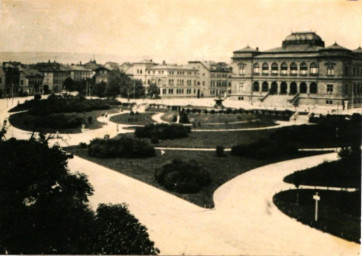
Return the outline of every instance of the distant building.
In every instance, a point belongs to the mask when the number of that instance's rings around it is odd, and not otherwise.
[[[88,69],[81,65],[77,65],[73,64],[69,66],[66,67],[69,69],[70,73],[70,77],[75,81],[81,81],[89,79],[93,77],[94,73],[91,69]]]
[[[189,66],[169,65],[165,64],[147,68],[145,71],[145,77],[147,86],[153,83],[157,85],[160,90],[160,97],[200,97],[201,95],[200,86],[198,82],[198,69]]]
[[[34,68],[43,74],[43,90],[47,89],[48,90],[52,92],[58,92],[62,90],[64,81],[69,77],[70,77],[70,70],[68,67],[56,62],[42,62],[44,63],[39,63],[35,64]]]
[[[19,94],[22,95],[27,95],[42,94],[43,92],[43,86],[42,88],[43,80],[43,74],[35,69],[28,67],[19,67]]]
[[[231,85],[230,78],[232,73],[231,68],[228,64],[222,62],[202,61],[189,61],[189,66],[196,68],[199,72],[199,80],[201,93],[201,97],[208,97],[225,96],[231,93]]]
[[[126,74],[133,79],[142,81],[142,85],[146,88],[146,92],[149,85],[147,82],[147,77],[146,70],[159,65],[151,60],[144,60],[142,61],[132,63],[132,66],[127,69]]]
[[[233,74],[232,74],[231,97],[252,102],[263,102],[272,104],[315,105],[332,105],[347,108],[361,106],[362,100],[362,52],[361,47],[353,51],[345,48],[336,43],[326,48],[324,41],[315,32],[296,32],[287,36],[280,47],[265,51],[259,51],[248,46],[242,49],[233,52],[232,63]]]
[[[95,72],[94,79],[95,84],[104,83],[108,83],[109,75],[109,73],[111,70],[103,66],[101,66],[93,70]]]
[[[105,63],[104,67],[105,67],[111,70],[119,70],[120,66],[118,63],[114,62],[108,62],[106,63]]]

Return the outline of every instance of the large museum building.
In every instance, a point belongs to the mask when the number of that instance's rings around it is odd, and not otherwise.
[[[231,97],[252,102],[261,102],[272,105],[331,105],[346,108],[362,107],[362,51],[361,47],[355,50],[349,50],[335,43],[325,48],[325,42],[315,32],[296,32],[287,36],[280,47],[265,51],[259,51],[248,46],[242,49],[233,52],[232,63],[233,71],[231,89]]]

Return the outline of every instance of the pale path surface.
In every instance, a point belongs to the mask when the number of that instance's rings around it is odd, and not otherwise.
[[[359,245],[333,236],[311,228],[292,219],[280,212],[274,205],[272,201],[273,195],[283,189],[294,188],[289,184],[283,183],[283,177],[295,171],[314,166],[326,160],[334,160],[338,158],[336,153],[327,154],[286,161],[257,168],[235,178],[220,187],[214,194],[215,209],[211,210],[204,209],[153,187],[119,173],[77,157],[69,161],[70,170],[77,170],[88,175],[89,180],[95,189],[95,195],[90,198],[90,203],[94,209],[100,203],[117,203],[126,202],[129,206],[131,212],[148,228],[151,238],[163,254],[181,255],[182,254],[235,255],[239,254],[260,255],[359,255]]]
[[[269,165],[252,170],[237,177],[220,187],[214,194],[215,209],[211,210],[204,209],[156,188],[96,164],[77,157],[69,161],[69,168],[73,171],[79,171],[88,175],[89,180],[95,189],[95,194],[90,199],[90,204],[95,209],[99,203],[125,203],[129,204],[130,211],[148,228],[151,238],[161,250],[161,254],[179,255],[183,254],[224,255],[238,255],[242,254],[253,255],[359,255],[359,245],[333,236],[311,228],[292,219],[280,212],[274,205],[272,201],[273,195],[283,189],[293,188],[290,184],[283,183],[283,177],[297,170],[308,168],[321,163],[325,160],[337,160],[337,153],[331,153],[299,159],[287,161]],[[77,144],[82,141],[86,142],[92,138],[116,134],[116,124],[109,122],[103,128],[69,136],[67,144]],[[10,137],[10,131],[16,138],[29,138],[29,133],[12,127],[6,137]],[[0,119],[8,117],[5,110],[8,106],[6,101],[0,99]]]

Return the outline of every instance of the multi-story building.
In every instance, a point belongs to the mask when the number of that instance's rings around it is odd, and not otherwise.
[[[42,94],[43,90],[42,83],[43,85],[43,74],[35,69],[28,67],[24,67],[20,66],[19,69],[19,94],[24,95]]]
[[[43,87],[44,91],[50,90],[52,92],[58,92],[62,90],[64,81],[69,77],[70,77],[70,70],[68,67],[55,62],[45,62],[43,63],[39,63],[35,64],[34,68],[43,74]]]
[[[157,85],[160,90],[160,97],[201,97],[200,85],[198,79],[198,70],[192,67],[188,66],[170,65],[165,64],[152,67],[145,70],[146,74],[145,78],[147,86],[153,83]]]
[[[231,93],[231,85],[230,78],[232,73],[231,71],[231,67],[225,63],[221,62],[201,61],[190,61],[189,65],[199,71],[199,80],[201,93],[201,97],[206,97],[225,96]]]
[[[315,32],[296,32],[287,36],[280,47],[265,51],[259,51],[248,46],[242,49],[233,52],[232,63],[233,72],[232,77],[231,96],[243,100],[254,102],[263,101],[269,103],[303,105],[333,105],[345,108],[350,107],[361,106],[362,100],[362,54],[361,47],[354,51],[344,48],[336,43],[326,48],[324,41]]]
[[[127,67],[127,65],[121,67],[123,68],[127,68],[126,73],[130,78],[137,80],[141,80],[143,85],[145,88],[147,94],[147,89],[149,85],[147,82],[147,78],[148,76],[145,71],[157,65],[159,65],[151,60],[153,59],[149,60],[145,60],[137,62],[132,63],[132,65],[128,67],[128,68]]]
[[[89,79],[93,77],[94,73],[91,69],[88,69],[81,65],[77,65],[73,64],[69,66],[66,67],[69,69],[70,73],[70,77],[75,81],[81,81]]]
[[[18,95],[19,89],[19,76],[20,78],[19,72],[19,68],[23,65],[19,62],[3,62],[3,69],[5,73],[5,88],[4,93],[5,91],[5,96],[10,97]]]
[[[5,72],[2,65],[1,67],[0,65],[0,98],[4,97],[5,95],[5,86],[6,76]]]

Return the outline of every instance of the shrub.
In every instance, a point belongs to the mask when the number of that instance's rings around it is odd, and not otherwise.
[[[216,146],[216,155],[219,157],[223,157],[224,155],[224,147],[222,146]]]
[[[80,144],[79,142],[79,147],[82,148],[87,148],[87,144],[83,142],[81,142]]]
[[[39,94],[35,94],[34,96],[34,100],[40,100],[41,99],[41,95]]]
[[[87,119],[89,124],[92,124],[93,119],[92,116],[89,116]]]
[[[177,116],[175,114],[172,118],[171,122],[176,122],[177,120]]]
[[[231,154],[236,156],[249,157],[259,159],[267,159],[271,158],[284,156],[291,155],[298,153],[298,148],[293,144],[286,141],[279,141],[267,139],[263,139],[257,142],[245,145],[239,145],[233,146],[231,150]]]
[[[139,138],[149,138],[156,137],[163,140],[166,139],[170,139],[183,138],[188,136],[188,133],[192,130],[190,129],[192,128],[177,124],[148,124],[143,127],[137,127],[135,131],[135,136]]]
[[[152,136],[151,141],[152,144],[158,144],[159,142],[159,140],[157,136]]]
[[[187,113],[182,111],[183,112],[179,112],[180,117],[179,122],[180,123],[189,123],[189,119],[188,118]]]
[[[155,178],[157,182],[168,190],[180,193],[197,193],[203,187],[209,184],[211,180],[209,172],[205,170],[194,160],[189,160],[188,162],[177,159],[175,159],[171,162],[166,164],[159,168],[155,169]]]
[[[213,108],[210,112],[210,114],[215,114],[215,110]]]
[[[123,157],[137,158],[141,158],[155,156],[155,151],[153,147],[148,143],[142,140],[129,138],[124,136],[117,139],[95,139],[91,141],[88,147],[88,152],[89,156],[104,158]]]

